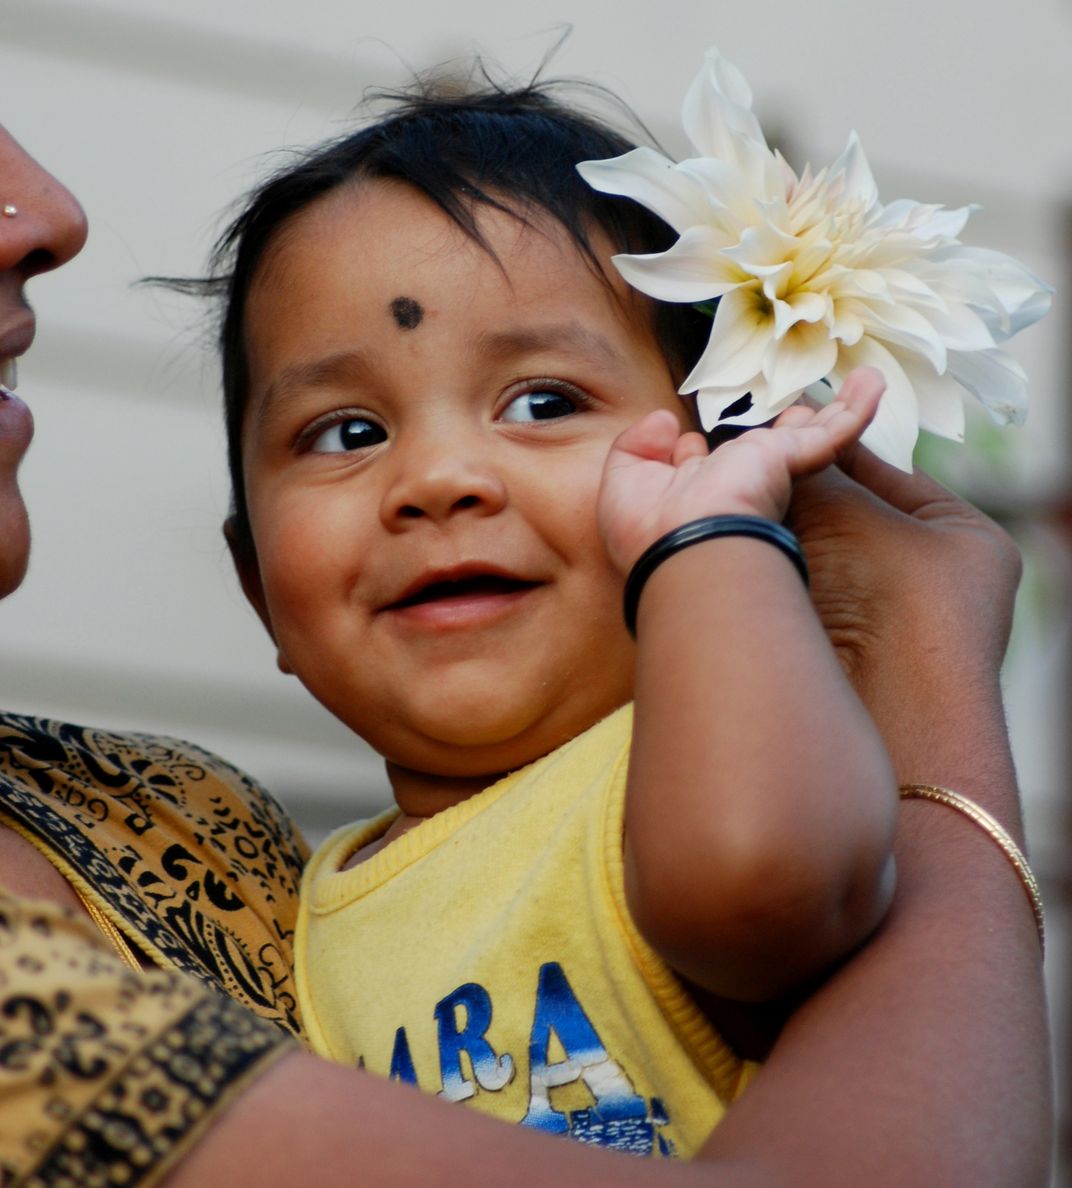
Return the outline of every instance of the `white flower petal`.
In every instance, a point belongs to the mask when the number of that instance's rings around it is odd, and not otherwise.
[[[762,291],[767,300],[772,303],[778,299],[778,294],[786,291],[793,267],[791,262],[786,262],[782,264],[762,265],[751,265],[750,271],[758,278],[762,278]]]
[[[835,301],[833,305],[833,312],[828,321],[828,327],[831,338],[841,341],[846,346],[855,345],[863,336],[865,327],[862,317],[858,315],[859,304],[851,301]]]
[[[942,337],[934,327],[932,319],[946,316],[940,311],[929,310],[926,317],[905,304],[883,303],[867,304],[860,301],[857,308],[866,309],[867,313],[860,315],[865,327],[865,332],[871,336],[923,356],[937,373],[943,373],[946,368],[946,348]]]
[[[917,216],[910,228],[912,235],[919,240],[927,241],[956,240],[964,228],[971,215],[981,209],[977,204],[971,204],[954,210],[948,210],[942,207],[925,207],[916,205]],[[925,210],[927,214],[917,214]]]
[[[921,277],[906,269],[886,267],[881,270],[886,281],[888,290],[895,300],[910,300],[915,306],[930,309],[947,309],[947,303]]]
[[[954,210],[947,210],[941,206],[917,203],[907,199],[898,199],[875,212],[870,225],[883,230],[903,230],[918,240],[955,240],[963,229],[971,215],[982,208],[973,203]]]
[[[830,299],[823,295],[806,291],[799,291],[789,295],[786,300],[777,299],[773,301],[775,322],[774,335],[775,339],[781,339],[790,328],[800,322],[823,322],[831,307]],[[829,339],[829,328],[823,331]]]
[[[935,254],[948,270],[958,274],[972,268],[981,284],[985,285],[995,304],[991,306],[992,313],[979,309],[998,341],[1003,341],[1040,319],[1049,310],[1053,290],[1017,261],[1004,253],[976,247],[960,246]]]
[[[838,344],[831,339],[825,326],[808,322],[799,322],[779,341],[772,341],[767,349],[763,370],[768,385],[767,406],[773,415],[792,402],[802,389],[826,376],[838,359]]]
[[[696,394],[697,411],[703,428],[709,430],[718,425],[754,426],[764,423],[770,419],[765,403],[753,403],[745,412],[729,417],[723,417],[724,410],[741,400],[743,396],[750,394],[753,385],[740,385],[733,388],[702,388]],[[757,389],[763,396],[766,392],[761,381],[757,379]]]
[[[889,288],[882,272],[860,267],[851,268],[839,267],[830,269],[827,288],[835,298],[857,298],[869,302],[880,300],[890,301]]]
[[[951,210],[940,208],[927,220],[915,228],[914,233],[919,239],[956,239],[963,230],[970,216],[982,208],[976,204],[970,204],[960,208]]]
[[[756,289],[749,287],[734,290],[721,299],[716,311],[710,339],[700,359],[682,385],[681,392],[687,392],[710,387],[732,387],[749,383],[761,373],[764,353],[773,333],[773,317],[768,305]]]
[[[704,215],[694,221],[710,223],[714,220],[737,240],[741,231],[753,218],[751,204],[754,199],[738,165],[730,161],[706,158],[691,158],[678,163],[677,170],[693,182],[698,192],[703,195],[706,205]]]
[[[931,366],[921,359],[895,351],[895,355],[915,393],[919,404],[920,427],[929,432],[961,443],[964,439],[965,414],[964,409],[964,389],[950,374],[938,375]]]
[[[997,424],[1022,424],[1026,415],[1026,397],[1027,377],[1022,368],[1012,356],[998,348],[970,353],[949,352],[949,373],[981,402]]]
[[[737,139],[741,139],[766,146],[766,141],[758,121],[751,110],[752,96],[749,86],[740,71],[712,46],[706,53],[703,66],[686,93],[682,109],[682,121],[686,134],[701,156],[736,160]]]
[[[706,195],[691,175],[678,169],[671,161],[648,147],[640,147],[617,158],[607,160],[580,162],[576,167],[582,178],[597,191],[633,199],[660,217],[679,233],[694,224],[704,222],[708,208]]]
[[[798,237],[797,246],[794,254],[791,284],[795,286],[808,285],[826,290],[825,280],[829,270],[828,266],[833,257],[835,249],[831,241],[819,235],[814,235],[809,237]]]
[[[718,235],[706,227],[693,227],[683,234],[673,246],[665,252],[642,255],[619,254],[611,258],[626,282],[657,300],[681,303],[697,303],[720,297],[751,279],[718,249]]]
[[[897,199],[887,204],[878,206],[873,209],[869,222],[869,226],[886,231],[909,228],[918,218],[917,213],[920,209],[921,205],[909,199]]]
[[[765,273],[756,270],[769,266],[783,267],[787,261],[787,256],[795,250],[797,242],[795,237],[768,223],[749,227],[742,234],[739,243],[725,250],[726,255],[740,264],[744,270],[760,275]]]
[[[878,368],[886,380],[886,389],[874,419],[862,436],[861,441],[880,458],[906,472],[912,473],[912,454],[918,434],[919,416],[918,402],[912,387],[900,365],[891,353],[873,339],[865,336],[857,346],[841,349],[837,367],[830,377],[836,378],[838,387],[849,370],[864,365]]]
[[[765,146],[745,140],[739,140],[734,143],[732,154],[717,158],[688,158],[678,166],[699,181],[714,203],[725,207],[742,227],[756,221],[756,202],[777,199],[784,195],[786,187],[781,166]]]
[[[831,179],[840,179],[844,189],[841,201],[848,205],[855,205],[866,211],[871,209],[878,199],[877,187],[856,132],[850,133],[846,148],[830,168],[829,175]]]
[[[949,350],[968,351],[982,350],[994,347],[994,338],[983,319],[972,309],[961,303],[950,303],[946,310],[929,309],[924,316]]]
[[[1007,322],[999,334],[991,325],[996,342],[1003,342],[1037,322],[1048,313],[1051,307],[1053,289],[1038,290],[1013,310],[1009,311]]]

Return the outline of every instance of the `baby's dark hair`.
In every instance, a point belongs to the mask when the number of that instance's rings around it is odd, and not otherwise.
[[[537,82],[512,90],[485,79],[479,90],[419,80],[409,91],[378,96],[390,106],[387,115],[370,125],[313,149],[260,185],[220,238],[213,253],[210,278],[201,285],[222,300],[223,313],[219,337],[232,494],[232,544],[250,561],[254,555],[243,481],[241,430],[248,393],[248,366],[244,338],[245,309],[250,287],[266,252],[285,224],[318,198],[340,186],[364,179],[397,179],[424,194],[473,239],[488,251],[476,217],[481,203],[521,219],[548,214],[562,226],[595,270],[605,275],[591,240],[594,228],[604,232],[618,252],[656,252],[671,246],[675,235],[664,222],[634,202],[597,193],[582,180],[574,167],[579,161],[617,156],[635,146],[609,125],[555,97],[562,84]],[[680,380],[697,359],[710,329],[710,320],[687,307],[652,303],[653,329],[672,374]]]

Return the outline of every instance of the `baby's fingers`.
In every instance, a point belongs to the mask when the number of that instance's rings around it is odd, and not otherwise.
[[[844,381],[839,391],[835,402],[846,406],[863,418],[863,429],[873,418],[886,388],[886,382],[881,372],[873,367],[859,367],[850,372]]]
[[[785,409],[776,419],[773,423],[774,428],[800,428],[810,423],[816,415],[818,410],[808,404],[794,404]]]
[[[875,415],[885,384],[880,373],[871,368],[855,370],[846,380],[836,398],[829,404],[815,411],[801,405],[787,411],[777,423],[778,428],[793,435],[790,465],[793,475],[806,474],[830,464],[842,452],[857,442]]]
[[[625,465],[637,460],[670,462],[681,431],[678,421],[669,410],[662,409],[651,412],[622,432],[611,446],[609,465]]]
[[[689,432],[681,435],[675,444],[671,461],[675,467],[679,467],[691,459],[702,459],[709,456],[710,450],[706,438],[700,432]]]

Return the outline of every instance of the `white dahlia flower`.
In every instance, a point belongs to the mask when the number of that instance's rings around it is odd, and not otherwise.
[[[740,72],[712,48],[683,103],[683,124],[699,156],[676,163],[643,146],[612,160],[583,162],[577,169],[596,190],[634,199],[666,221],[680,237],[665,253],[614,256],[616,267],[631,285],[658,300],[696,304],[717,300],[709,343],[680,390],[695,393],[702,423],[758,424],[774,416],[820,380],[838,387],[849,370],[865,363],[883,371],[888,391],[863,440],[879,456],[908,472],[919,427],[954,440],[964,439],[963,391],[971,392],[999,423],[1022,422],[1026,404],[1026,376],[1017,362],[996,345],[1045,315],[1052,290],[1007,254],[962,245],[957,238],[975,207],[950,210],[900,199],[884,206],[855,133],[840,157],[826,170],[796,174],[778,152],[771,152],[751,107],[752,93]],[[748,410],[723,417],[724,411],[749,394]]]

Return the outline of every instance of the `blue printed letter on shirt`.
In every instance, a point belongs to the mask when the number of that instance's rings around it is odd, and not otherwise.
[[[441,1096],[454,1101],[464,1100],[474,1095],[476,1088],[463,1074],[461,1059],[463,1052],[468,1054],[476,1082],[484,1089],[494,1091],[502,1089],[513,1077],[515,1063],[507,1052],[498,1058],[490,1044],[484,1037],[492,1018],[491,1000],[486,990],[477,983],[467,983],[439,1002],[435,1008],[442,1082]],[[464,1012],[464,1024],[459,1030],[458,1009]]]
[[[399,1027],[396,1032],[390,1066],[389,1079],[417,1085],[418,1082],[407,1037],[405,1027]]]
[[[571,1126],[564,1114],[553,1109],[550,1103],[550,1089],[582,1079],[594,1099],[596,1112],[603,1122],[646,1118],[647,1110],[644,1100],[636,1094],[621,1068],[609,1056],[558,963],[546,963],[539,970],[537,998],[530,1040],[530,1101],[523,1124],[558,1133],[570,1130]],[[566,1054],[564,1062],[549,1063],[549,1047],[552,1031],[556,1034]]]

